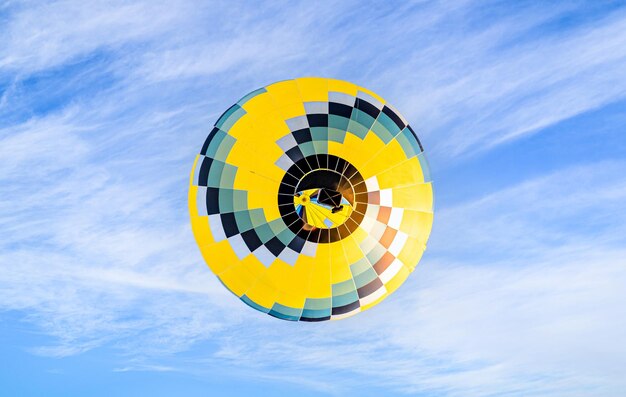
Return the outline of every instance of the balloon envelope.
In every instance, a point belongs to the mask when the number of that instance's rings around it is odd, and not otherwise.
[[[227,289],[251,307],[281,319],[297,321],[321,321],[348,317],[376,305],[400,286],[415,267],[423,254],[433,221],[433,189],[422,145],[404,117],[375,93],[346,81],[322,78],[301,78],[276,83],[249,93],[223,113],[210,132],[194,162],[189,189],[189,207],[193,232],[205,261]]]

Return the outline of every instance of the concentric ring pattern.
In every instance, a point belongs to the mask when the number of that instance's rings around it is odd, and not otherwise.
[[[425,249],[433,219],[433,193],[427,164],[419,138],[400,113],[373,92],[348,82],[323,78],[300,78],[276,83],[251,92],[223,113],[209,134],[194,162],[189,189],[189,207],[194,235],[206,262],[222,283],[246,304],[260,311],[285,320],[318,321],[344,318],[374,306],[400,286],[417,264]]]

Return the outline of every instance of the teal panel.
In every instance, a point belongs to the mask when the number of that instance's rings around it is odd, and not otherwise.
[[[397,135],[401,130],[400,129],[391,118],[384,113],[381,112],[377,119],[377,122],[381,124],[391,135],[393,137]]]
[[[219,191],[219,206],[220,212],[234,212],[233,201],[233,189],[220,188]]]
[[[366,113],[358,109],[354,108],[351,115],[351,120],[355,121],[363,126],[367,129],[369,130],[375,121],[376,120]]]
[[[244,294],[240,299],[249,306],[259,311],[265,313],[267,313],[271,310],[268,308],[266,308],[254,302]]]
[[[217,150],[214,157],[219,160],[226,161],[229,154],[236,141],[236,139],[230,135],[224,137]]]
[[[312,140],[315,141],[327,141],[328,139],[328,128],[324,127],[312,127],[310,128]]]
[[[269,222],[268,224],[275,236],[284,231],[287,227],[282,219],[283,218],[278,218]]]
[[[329,115],[329,121],[328,123],[330,128],[335,128],[339,130],[347,131],[348,130],[348,126],[350,119],[342,116],[336,115],[331,115],[333,114]]]
[[[242,116],[246,114],[245,110],[239,106],[240,105],[235,104],[224,113],[219,119],[215,126],[224,131],[228,131]]]
[[[237,103],[240,106],[242,106],[252,98],[268,91],[264,88],[260,88],[251,92],[240,99]]]
[[[401,146],[407,158],[411,158],[417,154],[414,149],[410,142],[409,138],[407,138],[404,132],[406,130],[404,130],[399,134],[397,135],[395,139]],[[411,139],[413,139],[412,136]]]
[[[239,190],[233,190],[233,207],[234,211],[247,211],[248,201],[247,195],[247,191]]]
[[[358,289],[368,284],[374,280],[378,276],[376,272],[372,267],[368,265],[369,267],[359,274],[355,276],[353,276],[355,285],[357,289]]]
[[[390,131],[382,124],[377,120],[376,120],[372,126],[371,129],[385,144],[389,143],[394,138],[395,134],[394,134]],[[383,115],[385,114],[380,113]]]
[[[295,235],[289,228],[285,228],[283,231],[277,234],[277,238],[285,245],[286,245],[290,244],[293,239],[294,239]]]
[[[304,309],[301,317],[316,319],[320,319],[325,318],[331,316],[331,308],[327,308],[329,309],[316,310],[308,309]]]
[[[225,163],[214,159],[209,170],[207,186],[211,187],[215,187],[217,188],[221,187],[221,181],[223,169],[224,169]]]
[[[293,308],[279,304],[280,303],[275,303],[272,307],[268,314],[282,319],[294,321],[298,321],[302,313],[302,309],[297,308]]]
[[[298,145],[299,148],[305,157],[307,156],[311,156],[316,154],[316,150],[314,145],[313,142],[308,141]]]
[[[413,149],[414,152],[419,153],[422,151],[417,140],[413,134],[409,129],[405,127],[402,131],[402,133],[407,139]]]
[[[420,153],[419,153],[417,157],[418,157],[422,170],[424,177],[425,182],[430,182],[432,181],[430,171],[430,167],[425,154],[426,153],[422,152]]]
[[[315,148],[316,153],[319,154],[328,154],[328,141],[314,141],[313,144]]]
[[[367,134],[369,130],[369,129],[365,127],[361,124],[353,120],[350,120],[347,131],[355,135],[361,139],[364,139]]]
[[[267,223],[267,220],[264,214],[264,213],[263,209],[257,208],[249,210],[250,216],[251,221],[254,226],[257,227]]]
[[[349,304],[353,303],[359,300],[358,294],[357,294],[356,290],[355,290],[348,293],[342,295],[334,296],[332,298],[332,306],[334,307],[338,307],[345,306]]]
[[[234,184],[235,176],[237,172],[237,167],[233,166],[229,164],[224,164],[220,180],[220,186],[227,188],[233,188]]]
[[[332,128],[333,127],[329,128],[329,141],[334,141],[339,143],[343,143],[345,139],[346,132],[344,129]]]
[[[339,283],[333,284],[332,285],[332,294],[333,296],[346,294],[346,293],[355,291],[355,287],[354,283],[352,279],[350,279]]]
[[[262,242],[265,243],[271,239],[275,236],[274,233],[267,223],[263,223],[265,224],[260,225],[255,228],[255,231],[259,237]]]
[[[207,146],[206,156],[208,157],[215,158],[220,145],[224,139],[227,135],[227,133],[221,130],[218,130],[215,134],[208,147]]]
[[[304,308],[308,310],[322,310],[326,309],[330,310],[331,306],[331,298],[307,298],[305,301]]]
[[[378,262],[383,256],[387,251],[383,246],[378,243],[374,246],[374,247],[366,256],[371,264],[374,264]]]
[[[250,214],[249,211],[238,211],[234,212],[234,214],[238,230],[242,232],[249,230],[253,228],[253,225],[250,218]]]
[[[361,258],[356,262],[350,265],[351,274],[354,276],[360,274],[366,270],[371,268],[371,264],[368,262],[366,258]]]

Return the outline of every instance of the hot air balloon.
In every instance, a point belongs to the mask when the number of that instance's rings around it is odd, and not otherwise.
[[[323,78],[299,78],[275,83],[248,93],[221,115],[210,132],[194,162],[189,186],[189,208],[193,233],[205,261],[226,288],[252,308],[280,319],[296,321],[320,321],[346,318],[372,307],[396,290],[414,269],[424,252],[433,220],[433,190],[424,150],[416,134],[402,115],[374,92],[345,81]]]

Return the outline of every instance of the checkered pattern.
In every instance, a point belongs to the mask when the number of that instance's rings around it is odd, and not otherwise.
[[[225,112],[212,129],[194,163],[189,190],[189,206],[193,231],[206,262],[224,285],[249,306],[285,320],[316,321],[344,318],[375,305],[396,289],[416,266],[424,250],[432,224],[432,185],[422,146],[415,133],[402,116],[375,93],[344,81],[318,78],[304,78],[276,83],[248,94]],[[325,188],[341,192],[343,201],[350,203],[352,210],[345,221],[333,227],[323,228],[310,225],[295,208],[294,197],[301,191],[313,188]]]

